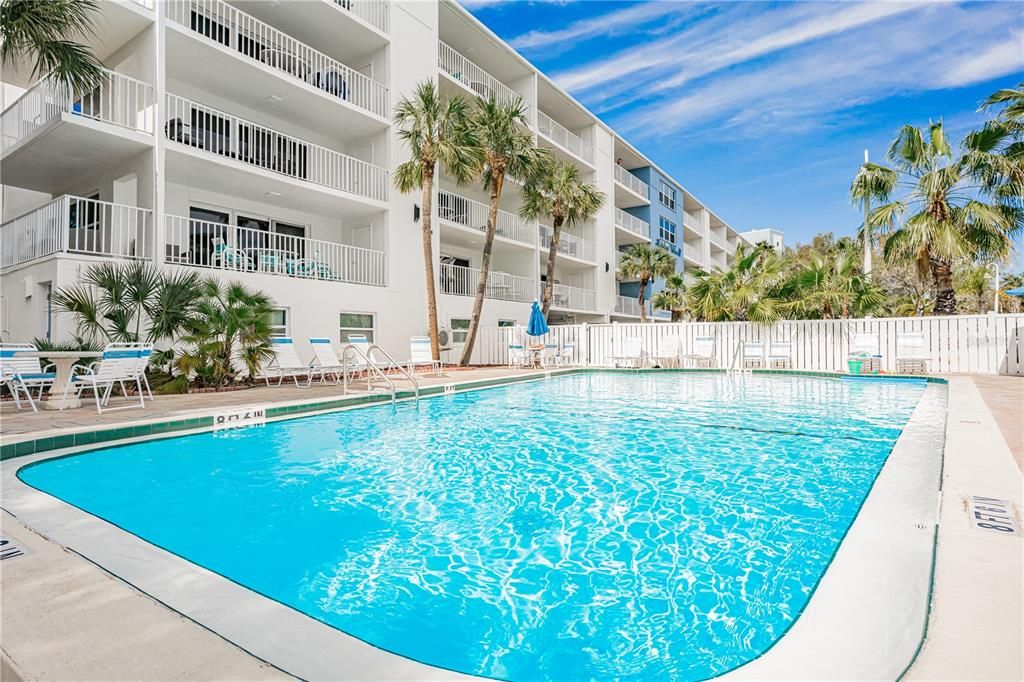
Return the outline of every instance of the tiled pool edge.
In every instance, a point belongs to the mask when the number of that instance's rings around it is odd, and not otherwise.
[[[65,430],[70,432],[49,436],[33,437],[37,432],[9,437],[0,437],[0,461],[62,449],[92,445],[105,447],[118,442],[154,436],[171,437],[213,428],[214,414],[226,408],[207,408],[197,411],[197,415],[168,419],[147,419],[143,414],[140,418],[109,426]],[[549,376],[560,376],[582,373],[621,372],[644,373],[726,373],[728,370],[713,368],[643,368],[571,367],[531,373],[424,387],[420,391],[421,398],[443,394],[448,386],[453,386],[455,391],[475,390],[525,381],[543,380]],[[268,421],[297,418],[315,414],[382,403],[390,400],[389,394],[357,394],[311,400],[290,401],[283,403],[256,403],[252,406],[265,407]],[[850,375],[844,373],[801,370],[755,369],[752,374],[828,378],[850,377],[859,380],[911,380],[945,384],[947,379],[924,375]],[[414,397],[414,390],[405,389],[395,393],[398,400],[407,401]]]
[[[230,642],[287,671],[308,679],[335,679],[343,669],[347,679],[438,679],[444,677],[466,677],[385,652],[307,617],[188,562],[50,496],[24,485],[13,475],[22,463],[8,464],[4,470],[5,508],[26,524],[104,568],[142,592],[206,627]],[[787,680],[800,677],[795,671],[810,670],[785,651],[795,647],[804,656],[817,654],[793,626],[757,659],[723,675],[722,679],[763,679],[766,673],[751,672],[783,666]],[[46,521],[41,526],[32,519],[47,512],[65,516],[54,534]],[[11,500],[11,478],[31,492],[31,500]],[[824,580],[812,595],[804,612],[828,594]],[[511,382],[499,380],[466,383],[463,389],[474,389]],[[62,455],[44,452],[27,457],[25,465]],[[332,661],[312,661],[302,653],[313,650],[323,654]],[[544,373],[512,377],[515,381],[544,380]],[[241,612],[256,616],[254,620],[241,623],[232,615]],[[840,546],[841,551],[854,536],[855,523]],[[188,582],[192,592],[167,587],[166,582],[176,586]],[[274,622],[274,636],[256,624]],[[594,370],[566,369],[551,375],[581,373]],[[838,553],[825,575],[831,574],[841,562]],[[865,507],[876,495],[877,481],[865,500]],[[312,411],[297,415],[286,411],[279,419],[309,415]],[[841,632],[841,628],[823,628],[819,625],[814,631]],[[104,540],[114,545],[95,551],[97,540],[102,548]],[[17,506],[26,509],[25,517],[18,513]],[[805,618],[803,612],[794,622],[800,624]],[[596,371],[634,372],[638,370],[607,370]],[[130,441],[154,439],[152,435]],[[888,461],[879,476],[890,468]],[[79,453],[93,448],[75,448]],[[350,409],[360,405],[351,405],[337,409]]]

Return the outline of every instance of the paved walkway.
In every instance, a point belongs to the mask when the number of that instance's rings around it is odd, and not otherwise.
[[[0,408],[0,435],[14,437],[31,432],[119,424],[141,420],[157,419],[223,407],[266,404],[301,400],[326,399],[342,396],[342,386],[333,383],[325,384],[314,383],[310,388],[298,388],[293,384],[286,383],[269,387],[264,384],[241,390],[175,395],[155,395],[152,402],[147,402],[146,409],[130,409],[97,413],[93,404],[83,398],[83,407],[62,411],[41,410],[35,414],[30,409],[17,410],[12,401],[5,401]],[[446,368],[441,376],[418,374],[421,387],[494,378],[514,373],[519,376],[542,371],[512,370],[502,367],[489,368]],[[409,390],[412,384],[396,375],[394,379],[398,390]],[[350,388],[350,394],[365,394],[365,383],[358,382]],[[121,398],[111,398],[111,405],[116,407]]]
[[[996,421],[1008,446],[1019,468],[1024,472],[1024,377],[977,375],[971,377]]]

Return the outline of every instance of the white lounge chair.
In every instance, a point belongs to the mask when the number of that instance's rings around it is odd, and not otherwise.
[[[759,369],[764,368],[764,362],[765,344],[762,342],[743,342],[743,366],[746,370],[755,368]]]
[[[349,373],[356,373],[368,370],[367,360],[369,359],[368,353],[370,344],[367,337],[362,334],[349,334],[347,340],[347,344],[355,347],[359,351],[356,353],[349,353],[346,359],[347,365],[347,369]]]
[[[929,354],[925,343],[924,334],[919,332],[905,332],[897,334],[896,347],[896,372],[902,374],[926,373],[928,369]]]
[[[769,344],[767,359],[767,366],[771,369],[787,369],[792,367],[792,343],[788,341],[774,341]]]
[[[314,357],[309,366],[310,382],[314,376],[319,376],[321,382],[326,383],[328,376],[332,376],[336,384],[341,381],[343,369],[342,363],[338,356],[329,337],[310,337],[309,341],[312,348]]]
[[[679,336],[667,336],[660,339],[658,345],[657,353],[650,359],[652,363],[655,362],[664,367],[679,367],[681,351],[681,341]]]
[[[850,347],[850,356],[855,359],[859,359],[862,363],[861,368],[861,373],[877,373],[881,371],[880,339],[877,333],[864,332],[854,334]]]
[[[541,367],[547,368],[558,364],[559,349],[557,344],[553,343],[547,343],[544,346],[540,354],[541,355],[540,360]]]
[[[435,376],[440,376],[442,369],[442,362],[439,360],[434,360],[432,350],[430,338],[427,336],[415,336],[410,338],[410,358],[408,362],[408,370],[410,374],[415,374],[416,367],[429,367]]]
[[[573,366],[577,363],[576,350],[576,344],[572,342],[564,343],[558,355],[557,361],[559,366]]]
[[[66,401],[68,393],[74,390],[77,397],[86,389],[92,388],[98,414],[102,413],[105,408],[109,411],[139,407],[144,408],[146,393],[152,399],[145,373],[153,351],[153,345],[137,343],[115,343],[107,346],[100,360],[88,366],[76,365],[72,368],[71,382],[65,387],[62,402]],[[115,408],[107,407],[115,384],[119,385],[125,398],[133,401],[133,404]],[[137,386],[139,402],[136,406],[126,387],[133,383]]]
[[[271,377],[277,377],[279,387],[285,377],[291,377],[297,387],[307,387],[311,384],[312,372],[309,364],[302,362],[299,357],[293,340],[288,337],[276,337],[271,339],[271,345],[274,352],[274,358],[264,367],[263,376],[269,387]],[[306,378],[305,386],[300,385],[298,379],[301,375]]]
[[[643,340],[639,337],[626,337],[623,343],[622,353],[612,357],[616,367],[642,368],[645,363],[645,359],[643,347]]]
[[[52,385],[56,377],[54,372],[48,371],[53,365],[42,367],[39,356],[24,354],[25,351],[37,351],[36,347],[30,344],[0,343],[0,384],[8,385],[15,402],[17,409],[21,410],[21,401],[18,393],[24,392],[33,411],[38,411],[31,394],[32,388],[38,388],[38,400],[42,398],[43,389]]]
[[[692,353],[681,357],[685,360],[691,361],[695,367],[701,367],[712,368],[717,364],[715,350],[716,342],[714,336],[699,336],[694,338]]]

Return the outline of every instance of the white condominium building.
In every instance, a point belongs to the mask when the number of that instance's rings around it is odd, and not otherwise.
[[[447,1],[331,0],[104,0],[92,48],[108,70],[105,85],[90,93],[69,98],[11,68],[3,72],[0,167],[3,195],[0,235],[0,332],[4,340],[69,339],[74,321],[51,308],[50,293],[78,281],[90,264],[112,260],[145,260],[163,269],[187,269],[261,289],[276,301],[275,333],[293,336],[301,347],[311,335],[345,341],[347,333],[364,332],[398,355],[407,350],[408,338],[427,331],[418,192],[403,196],[393,188],[390,171],[409,157],[390,121],[395,103],[426,79],[436,81],[443,93],[523,98],[537,143],[577,165],[608,199],[598,216],[561,237],[551,322],[637,320],[636,283],[617,281],[616,266],[619,250],[638,241],[663,244],[677,255],[680,270],[726,266],[741,237],[686,189],[528,63],[459,5]],[[460,186],[441,172],[434,202],[434,248],[440,324],[452,329],[455,346],[465,337],[480,260],[488,197],[478,185]],[[511,182],[504,191],[484,312],[485,326],[524,324],[542,285],[550,226],[519,218],[519,187]]]

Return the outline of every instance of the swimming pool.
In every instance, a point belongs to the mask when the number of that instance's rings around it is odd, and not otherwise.
[[[135,444],[34,464],[18,474],[27,482],[217,573],[389,651],[453,670],[515,680],[626,677],[700,679],[734,668],[764,652],[797,617],[849,526],[924,388],[924,383],[757,376],[598,373],[555,378],[401,405],[396,416],[383,406],[273,423],[266,427]]]

